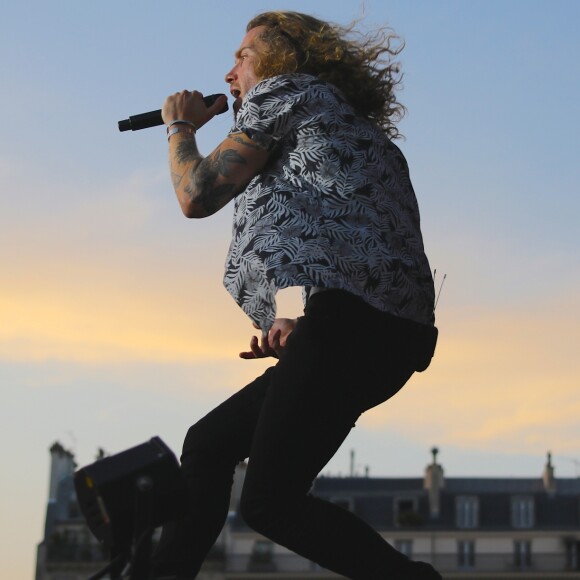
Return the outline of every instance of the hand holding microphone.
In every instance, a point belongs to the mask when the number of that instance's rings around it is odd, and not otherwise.
[[[162,109],[162,117],[165,124],[169,125],[173,121],[178,120],[185,120],[193,122],[197,129],[201,128],[204,124],[220,112],[224,105],[227,105],[227,97],[224,95],[218,96],[213,103],[208,106],[204,101],[201,93],[197,91],[191,91],[184,90],[167,97]]]
[[[132,116],[118,122],[119,131],[134,131],[164,124],[177,119],[190,120],[199,128],[214,116],[226,112],[228,108],[227,97],[223,94],[215,94],[204,97],[197,91],[182,91],[167,98],[162,109]]]

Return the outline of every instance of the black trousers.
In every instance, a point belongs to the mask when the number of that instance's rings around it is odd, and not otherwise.
[[[380,537],[377,532],[350,512],[309,494],[313,481],[338,449],[361,414],[393,396],[407,381],[425,357],[425,341],[414,330],[418,325],[382,313],[346,292],[333,290],[318,293],[311,297],[278,363],[215,409],[189,429],[183,447],[182,468],[189,490],[189,505],[184,506],[183,517],[165,526],[155,559],[159,569],[193,579],[221,530],[227,516],[234,469],[240,461],[249,458],[240,507],[245,522],[259,533],[330,570],[349,578],[367,580],[404,577],[409,561]]]

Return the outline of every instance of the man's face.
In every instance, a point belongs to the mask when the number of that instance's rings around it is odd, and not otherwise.
[[[261,42],[258,38],[266,26],[259,26],[252,29],[247,33],[235,55],[236,60],[233,68],[226,74],[225,79],[230,86],[230,92],[235,99],[233,107],[235,113],[241,105],[243,99],[250,89],[254,87],[260,80],[255,73],[255,63],[258,57]]]

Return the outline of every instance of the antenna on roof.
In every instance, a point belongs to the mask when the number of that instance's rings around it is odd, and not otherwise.
[[[444,274],[440,287],[435,300],[433,311],[436,309],[441,293],[446,277],[446,274]],[[435,283],[437,270],[435,268],[433,275],[433,281],[435,285]]]
[[[566,460],[573,463],[575,467],[575,475],[578,479],[580,476],[580,460],[574,458],[562,456],[558,456],[557,458]]]

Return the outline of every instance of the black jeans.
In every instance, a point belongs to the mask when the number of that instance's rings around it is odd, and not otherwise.
[[[221,530],[227,515],[234,470],[239,461],[249,458],[240,507],[242,516],[248,525],[273,541],[337,573],[353,579],[367,580],[403,577],[409,560],[384,541],[377,532],[350,512],[309,494],[313,481],[338,449],[361,414],[366,410],[390,398],[403,386],[416,369],[425,349],[413,329],[414,324],[379,312],[362,301],[343,291],[325,291],[311,297],[278,363],[215,409],[189,429],[183,446],[182,468],[189,490],[189,503],[182,518],[165,526],[156,559],[160,568],[190,578],[194,577]]]

